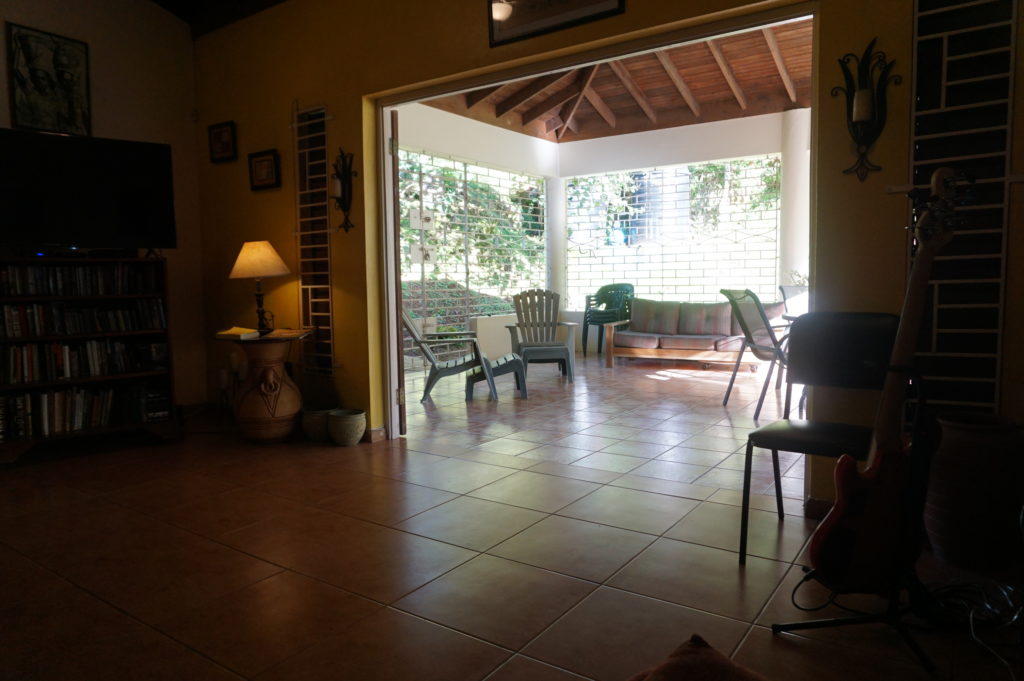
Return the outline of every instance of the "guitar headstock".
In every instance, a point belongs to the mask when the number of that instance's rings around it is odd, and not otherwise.
[[[924,246],[933,251],[938,251],[952,239],[954,230],[963,222],[955,207],[969,202],[972,181],[967,176],[948,167],[940,167],[933,172],[929,190],[915,190],[909,194],[913,202],[915,239],[919,245]]]

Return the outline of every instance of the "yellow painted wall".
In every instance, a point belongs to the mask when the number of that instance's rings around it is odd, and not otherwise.
[[[885,193],[885,187],[907,183],[912,54],[911,2],[826,0],[800,5],[787,0],[749,4],[740,0],[709,0],[681,3],[629,0],[626,14],[494,49],[488,47],[484,4],[479,0],[450,0],[442,4],[417,2],[339,3],[334,0],[291,0],[198,40],[195,53],[200,136],[208,124],[227,119],[238,122],[240,154],[273,147],[282,151],[284,182],[280,191],[250,193],[243,164],[213,165],[200,161],[198,174],[202,197],[205,290],[206,325],[210,328],[247,322],[251,306],[249,286],[224,279],[242,240],[270,238],[286,258],[294,256],[293,158],[288,123],[293,105],[326,104],[332,118],[328,126],[329,145],[356,151],[357,195],[352,217],[358,228],[335,239],[335,310],[339,388],[344,406],[367,408],[371,427],[382,426],[384,413],[378,238],[375,98],[531,64],[552,63],[592,49],[631,45],[669,31],[790,7],[817,9],[815,108],[812,173],[814,283],[818,309],[899,311],[905,277],[904,243],[908,204],[904,195]],[[842,80],[836,60],[846,52],[860,53],[874,36],[905,81],[890,89],[889,123],[870,158],[884,169],[863,183],[840,171],[854,162],[840,98],[832,98],[828,91]],[[277,312],[279,325],[297,324],[296,284],[294,278],[272,281],[266,306]],[[812,470],[814,496],[831,495],[830,473]],[[210,376],[224,352],[213,345]],[[1019,301],[1022,283],[1015,279],[1010,302]]]

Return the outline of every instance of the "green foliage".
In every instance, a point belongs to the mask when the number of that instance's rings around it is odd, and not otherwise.
[[[717,230],[720,219],[720,210],[724,199],[728,196],[729,202],[735,204],[745,204],[749,211],[769,211],[778,209],[781,187],[780,182],[781,158],[778,154],[754,159],[740,159],[717,163],[694,164],[687,167],[691,177],[690,194],[690,216],[694,231],[701,234],[712,234]],[[760,182],[758,190],[749,197],[744,196],[741,181],[759,172]]]
[[[624,234],[629,233],[632,223],[645,211],[645,206],[633,200],[645,176],[643,172],[613,172],[605,175],[579,177],[569,180],[566,189],[568,208],[570,212],[603,216],[604,243],[613,243],[613,232],[620,231]]]

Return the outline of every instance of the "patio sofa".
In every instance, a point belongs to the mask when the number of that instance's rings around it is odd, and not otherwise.
[[[613,367],[615,357],[653,358],[687,360],[706,364],[735,362],[744,342],[743,331],[734,317],[729,303],[697,303],[650,300],[635,298],[631,302],[629,320],[604,324],[606,339],[606,366]],[[771,319],[781,316],[784,303],[765,304],[766,315]]]

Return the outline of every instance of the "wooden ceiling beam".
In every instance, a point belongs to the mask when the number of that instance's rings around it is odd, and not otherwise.
[[[574,117],[577,110],[584,98],[586,90],[589,89],[600,65],[598,64],[583,70],[579,79],[580,89],[579,94],[574,97],[566,106],[561,117],[566,122],[557,132],[556,136],[559,140],[563,136],[567,128],[578,130],[578,126],[574,126]]]
[[[643,111],[649,120],[653,123],[657,123],[657,117],[653,108],[646,96],[630,75],[625,67],[621,62],[612,61],[607,64],[622,83],[626,89]]]
[[[599,95],[591,86],[584,90],[584,95],[591,105],[612,129],[616,128],[617,120],[615,114]]]
[[[466,108],[471,109],[477,104],[482,101],[495,92],[500,89],[501,86],[492,86],[468,92],[464,94],[465,100]]]
[[[521,124],[525,126],[564,104],[580,93],[582,89],[579,83],[576,83],[560,91],[523,113]]]
[[[707,44],[722,73],[742,110],[747,110],[747,105],[746,99],[735,77],[735,75],[720,49],[714,40],[708,40]]]
[[[770,27],[764,27],[762,31],[778,71],[791,102],[796,103],[796,94],[794,84],[784,61],[783,56],[775,35]]]
[[[568,72],[558,73],[539,77],[522,89],[514,93],[507,98],[495,104],[495,116],[500,117],[526,103],[547,88],[576,73],[576,69]]]
[[[562,126],[562,119],[557,115],[545,120],[543,124],[545,132],[550,132]]]
[[[700,107],[698,102],[680,74],[678,69],[666,51],[656,51],[655,55],[663,68],[688,106],[695,117],[700,117]]]

